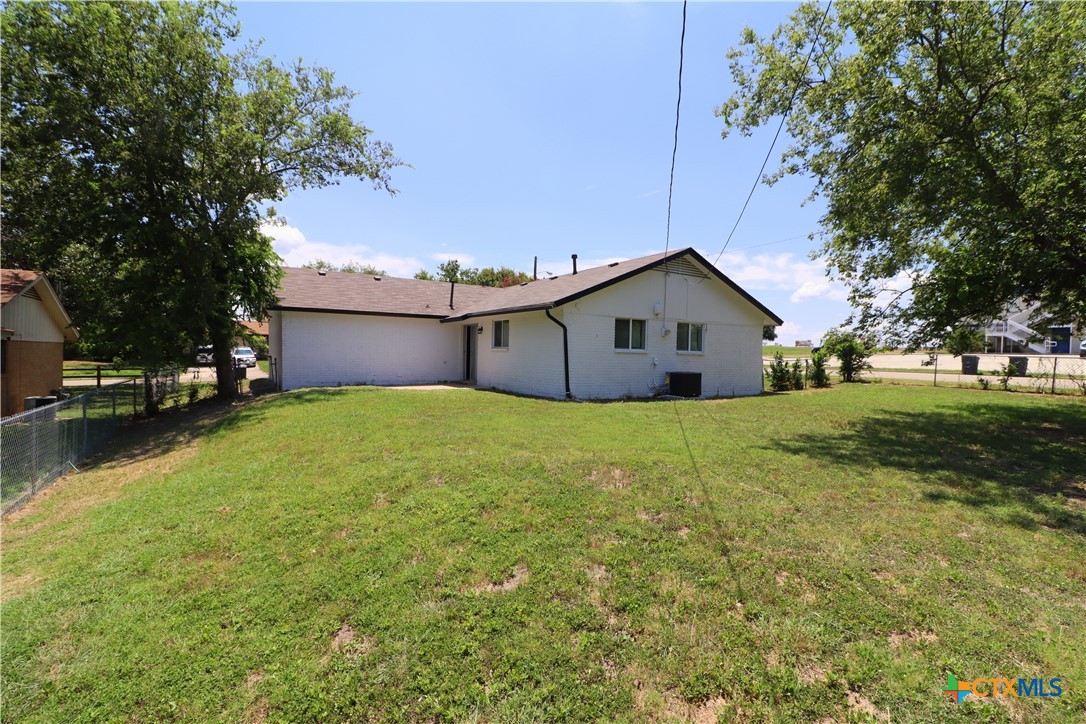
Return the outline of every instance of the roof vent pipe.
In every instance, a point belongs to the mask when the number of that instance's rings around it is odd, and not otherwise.
[[[578,255],[576,254],[572,254],[573,271],[572,274],[575,275],[577,274],[577,261]]]
[[[534,256],[533,261],[533,281],[538,279],[537,273],[538,269],[538,256]]]
[[[321,276],[325,276],[327,275],[327,271],[325,270],[318,270],[318,275]]]
[[[455,281],[451,281],[450,288],[450,296],[449,305],[450,309],[454,309],[454,301]]]

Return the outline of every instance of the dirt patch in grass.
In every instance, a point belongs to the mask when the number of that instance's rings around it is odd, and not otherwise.
[[[332,646],[335,651],[344,653],[351,658],[367,655],[375,647],[375,640],[368,636],[361,636],[345,621],[334,635],[332,641]]]
[[[45,582],[46,577],[38,575],[37,572],[31,571],[18,576],[5,576],[0,587],[0,601],[4,602],[13,599],[37,589]]]
[[[592,469],[588,476],[588,480],[596,486],[604,490],[616,490],[628,488],[632,484],[634,477],[630,471],[624,468],[616,466],[605,466]]]
[[[850,691],[847,696],[847,702],[850,713],[863,715],[874,718],[879,721],[889,721],[889,717],[887,713],[878,710],[871,701],[858,692]]]
[[[605,566],[598,564],[590,564],[587,569],[587,573],[590,581],[596,585],[607,583],[610,579],[610,575]]]
[[[893,633],[889,635],[888,640],[891,648],[898,648],[906,644],[927,643],[933,643],[938,640],[938,636],[932,632],[922,631],[913,629],[906,633]]]
[[[804,664],[797,668],[796,673],[800,682],[806,685],[810,685],[816,682],[824,682],[828,680],[827,671],[817,664]]]
[[[246,712],[245,719],[249,724],[260,724],[268,719],[270,712],[270,706],[266,697],[262,697],[247,708]]]
[[[471,589],[473,592],[480,593],[507,592],[515,589],[528,580],[529,574],[527,567],[522,564],[518,564],[515,569],[511,577],[499,583],[489,583],[476,586]]]
[[[646,522],[650,522],[655,525],[662,525],[666,517],[665,512],[652,512],[643,510],[637,512],[638,519]]]

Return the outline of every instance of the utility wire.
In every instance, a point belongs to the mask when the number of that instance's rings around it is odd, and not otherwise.
[[[767,164],[797,95],[800,89],[800,82],[797,82],[782,117],[769,148],[736,220],[722,248],[713,263],[715,267],[730,242],[736,230],[761,179]],[[833,0],[829,0],[813,39],[810,50],[806,58],[800,74],[801,78],[806,76],[807,70],[816,48],[824,25],[832,5]]]
[[[669,249],[673,187],[677,150],[680,116],[684,51],[687,10],[687,2],[684,0],[683,4],[682,27],[680,42],[678,81],[678,94],[676,106],[674,134],[669,187],[665,249],[665,257]]]

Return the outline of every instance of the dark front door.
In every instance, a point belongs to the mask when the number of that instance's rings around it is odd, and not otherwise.
[[[472,382],[475,378],[474,354],[476,342],[475,338],[476,334],[475,325],[465,325],[463,329],[464,345],[463,343],[464,357],[464,380]]]

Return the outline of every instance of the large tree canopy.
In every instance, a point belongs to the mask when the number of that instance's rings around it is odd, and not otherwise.
[[[890,342],[919,346],[940,341],[964,320],[983,323],[1000,316],[1009,304],[1038,304],[1047,318],[1086,324],[1086,4],[1057,2],[1031,3],[856,2],[843,0],[832,8],[806,2],[768,38],[747,29],[729,57],[737,90],[717,111],[728,131],[748,132],[784,113],[793,144],[782,153],[782,167],[766,179],[769,184],[787,174],[807,174],[815,179],[814,193],[826,197],[821,254],[832,274],[848,286],[858,325]]]
[[[221,394],[232,392],[229,349],[236,317],[261,318],[273,298],[281,271],[269,238],[260,233],[260,222],[275,213],[266,207],[293,189],[331,184],[344,177],[364,178],[391,193],[389,171],[399,163],[392,151],[350,116],[351,91],[335,84],[331,71],[295,64],[282,68],[250,46],[234,49],[238,32],[231,7],[210,3],[12,3],[3,6],[3,178],[4,265],[39,268],[62,284],[66,304],[85,338],[132,361],[149,366],[178,361],[185,346],[209,337],[216,349]]]

